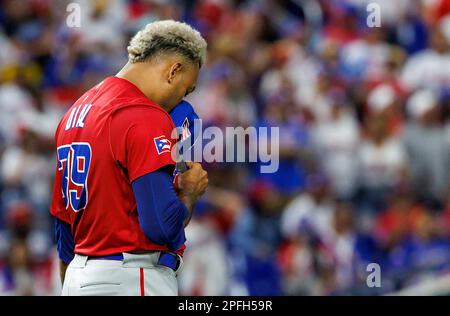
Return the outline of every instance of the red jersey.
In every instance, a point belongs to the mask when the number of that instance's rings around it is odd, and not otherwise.
[[[131,183],[139,177],[168,165],[172,167],[176,165],[171,156],[171,150],[176,140],[172,139],[171,135],[174,125],[168,113],[158,105],[153,103],[134,85],[127,80],[110,76],[80,97],[63,117],[58,126],[55,135],[57,150],[57,165],[50,213],[61,220],[71,224],[75,245],[75,253],[83,255],[100,256],[124,252],[161,251],[168,250],[165,246],[154,244],[145,236],[139,224],[136,203]],[[184,244],[179,252],[185,248]]]

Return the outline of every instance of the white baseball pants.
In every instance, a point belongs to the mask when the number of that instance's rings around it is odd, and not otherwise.
[[[76,255],[69,265],[66,272],[62,292],[62,296],[170,296],[174,296],[178,295],[178,291],[177,274],[180,268],[176,271],[164,266],[157,264],[160,252],[153,253],[137,254],[123,253],[123,261],[116,260],[90,259],[86,256]]]

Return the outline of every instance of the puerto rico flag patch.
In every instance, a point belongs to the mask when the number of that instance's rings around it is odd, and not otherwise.
[[[163,136],[156,137],[155,136],[154,141],[156,148],[156,149],[159,155],[166,152],[170,152],[171,148],[171,142],[166,136],[162,135]]]
[[[186,117],[182,125],[182,130],[181,141],[185,141],[187,139],[191,136],[191,133],[189,127],[189,121],[187,117]]]

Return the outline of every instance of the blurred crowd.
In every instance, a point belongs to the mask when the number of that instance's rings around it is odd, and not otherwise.
[[[186,0],[78,0],[81,10],[80,27],[67,27],[67,0],[0,0],[0,199],[0,295],[58,295],[59,283],[51,217],[48,211],[55,164],[53,134],[60,117],[83,92],[107,76],[115,74],[127,60],[126,45],[131,36],[148,22],[168,18],[185,21],[199,29],[208,41],[208,60],[202,70],[196,92],[187,99],[193,103],[205,126],[280,127],[280,168],[275,174],[264,174],[259,172],[261,163],[205,163],[210,179],[210,188],[197,206],[195,215],[187,230],[189,242],[180,279],[180,293],[187,295],[338,295],[385,294],[450,274],[450,0]],[[369,288],[366,283],[368,263],[379,263],[381,271],[381,287]],[[367,27],[368,3],[377,3],[380,9],[381,27]]]

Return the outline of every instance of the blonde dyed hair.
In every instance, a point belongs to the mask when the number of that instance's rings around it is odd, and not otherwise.
[[[185,23],[172,20],[164,20],[155,22],[149,23],[132,38],[127,48],[128,54],[129,62],[134,63],[146,61],[155,56],[166,53],[175,53],[184,56],[194,63],[197,63],[200,67],[204,64],[206,56],[206,50],[207,44],[205,40],[197,30]]]

